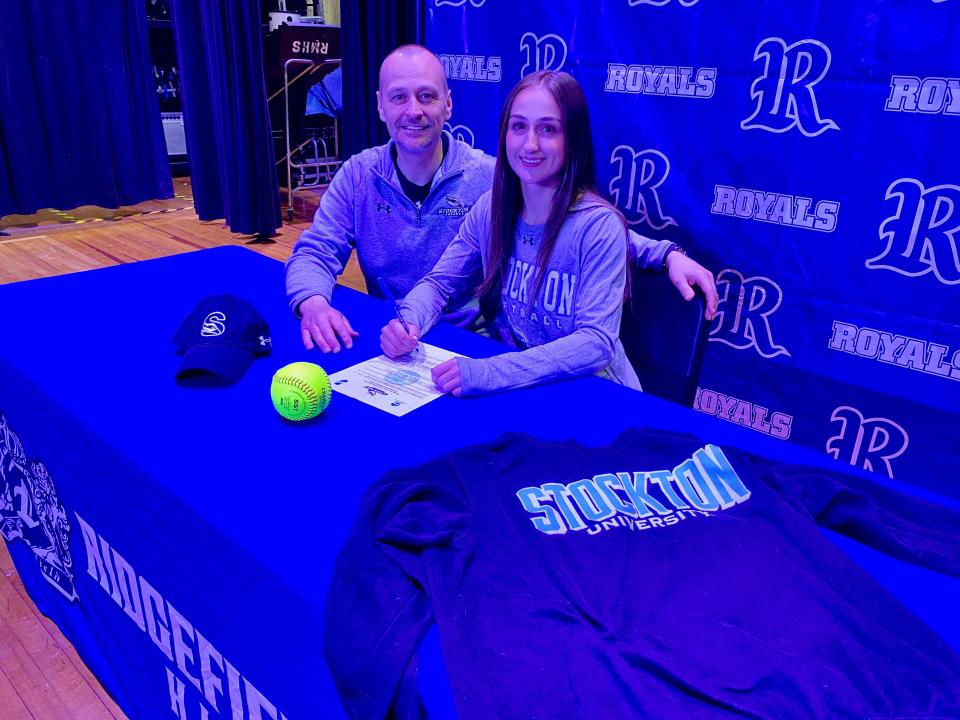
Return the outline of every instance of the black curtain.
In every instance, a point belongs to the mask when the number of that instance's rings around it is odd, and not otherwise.
[[[343,142],[345,158],[369,147],[385,143],[389,136],[377,113],[375,93],[378,87],[379,66],[386,54],[402,44],[423,42],[424,32],[423,0],[398,0],[394,2],[382,2],[378,0],[341,0],[341,27],[343,46]]]
[[[86,203],[113,208],[150,199],[171,197],[173,193],[149,51],[144,1],[129,0],[0,0],[0,214],[31,213],[46,207],[69,209]]]
[[[256,0],[172,0],[171,6],[180,75],[186,139],[195,205],[199,218],[205,220],[224,218],[233,232],[268,236],[281,225],[281,208],[268,110],[263,67],[260,1]]]

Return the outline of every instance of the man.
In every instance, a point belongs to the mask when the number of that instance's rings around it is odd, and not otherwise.
[[[302,233],[286,266],[286,289],[291,308],[301,319],[301,335],[306,349],[318,348],[324,353],[351,347],[356,334],[346,317],[330,303],[336,278],[342,271],[354,246],[370,294],[382,297],[381,282],[394,297],[403,297],[434,265],[457,231],[465,213],[491,187],[495,159],[444,132],[443,125],[452,115],[452,99],[441,64],[434,54],[419,45],[405,45],[391,52],[380,67],[377,110],[392,139],[388,144],[363,151],[345,162],[325,192],[310,229]],[[700,286],[707,298],[706,318],[713,319],[718,301],[712,274],[687,256],[673,243],[655,241],[630,233],[639,266],[664,268],[685,299],[694,298],[693,285]],[[477,317],[476,303],[468,296],[451,299],[448,321],[467,326]]]

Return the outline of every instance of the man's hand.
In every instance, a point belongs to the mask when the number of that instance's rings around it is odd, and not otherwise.
[[[397,319],[392,319],[381,331],[380,342],[382,351],[390,358],[396,358],[410,353],[416,348],[420,334],[419,328],[408,323],[409,333]]]
[[[354,331],[346,317],[339,311],[332,307],[327,299],[319,295],[314,295],[303,301],[299,307],[302,318],[301,323],[301,334],[304,345],[307,350],[312,350],[315,346],[324,353],[339,352],[340,348],[340,341],[349,350],[352,346],[353,338],[360,334]]]
[[[705,316],[706,320],[712,320],[717,312],[719,300],[713,274],[708,270],[679,251],[671,251],[668,255],[666,261],[667,272],[671,281],[687,302],[696,297],[692,286],[699,286],[705,295],[706,301]]]
[[[456,397],[460,397],[462,392],[460,367],[457,358],[451,358],[436,365],[431,371],[432,378],[437,388],[443,392],[448,392]]]

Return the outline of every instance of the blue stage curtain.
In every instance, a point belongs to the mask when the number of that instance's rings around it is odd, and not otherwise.
[[[343,46],[343,137],[344,157],[348,157],[366,148],[384,143],[390,138],[383,124],[378,118],[375,93],[378,88],[379,67],[385,55],[398,46],[409,43],[422,43],[424,35],[422,0],[398,0],[389,4],[368,0],[347,0],[341,3],[341,27]]]
[[[186,138],[196,210],[201,220],[224,218],[233,232],[268,236],[282,224],[281,209],[263,69],[260,2],[256,0],[172,0],[171,5],[180,74]]]
[[[86,203],[110,208],[173,195],[173,191],[151,66],[144,3],[125,0],[1,0],[0,5],[0,214],[31,213],[48,206],[66,210]]]

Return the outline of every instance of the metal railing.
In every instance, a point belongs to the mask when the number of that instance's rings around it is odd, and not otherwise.
[[[285,155],[275,164],[286,163],[287,185],[287,205],[285,209],[288,219],[292,220],[294,213],[294,201],[297,193],[304,192],[328,185],[342,162],[339,158],[338,122],[336,117],[333,118],[332,153],[324,137],[310,137],[291,148],[289,93],[292,84],[307,75],[315,73],[323,67],[328,65],[340,66],[340,59],[334,59],[317,62],[309,59],[291,58],[284,63],[284,85],[268,98],[268,103],[282,93],[284,98],[285,142]],[[297,64],[308,66],[290,79],[290,67]],[[327,93],[326,87],[321,86],[321,92]],[[304,153],[305,148],[313,152]]]

